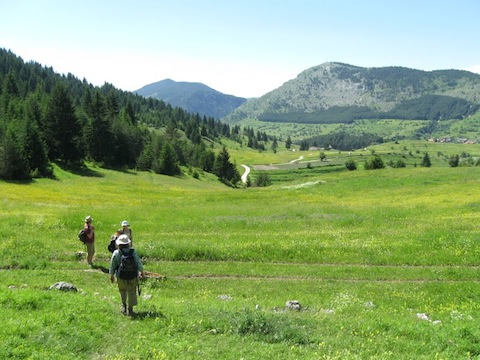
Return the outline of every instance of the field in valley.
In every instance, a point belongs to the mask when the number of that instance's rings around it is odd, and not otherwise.
[[[119,172],[92,167],[86,175],[73,174],[55,167],[56,179],[37,179],[30,183],[0,182],[0,227],[2,254],[0,260],[1,358],[56,359],[266,359],[441,359],[478,358],[480,354],[480,298],[479,293],[480,167],[448,167],[448,156],[459,153],[466,147],[412,142],[386,145],[352,153],[359,163],[373,153],[406,159],[407,168],[346,171],[341,166],[347,153],[329,153],[327,159],[337,165],[272,171],[272,187],[230,189],[203,174],[199,180],[189,177],[175,178],[140,172]],[[146,270],[167,276],[165,280],[144,279],[136,318],[122,317],[118,292],[105,273],[109,259],[107,240],[125,218],[132,224],[136,248],[144,260]],[[86,214],[95,218],[97,253],[93,268],[88,267],[76,236]],[[291,163],[298,153],[262,154],[239,150],[230,151],[237,164]],[[47,290],[58,281],[70,282],[80,290],[76,293]],[[414,166],[428,150],[434,165],[430,168]],[[302,305],[299,311],[286,309],[286,302],[296,300]],[[304,152],[304,164],[315,161],[319,154]],[[477,144],[465,151],[473,156],[480,155]]]

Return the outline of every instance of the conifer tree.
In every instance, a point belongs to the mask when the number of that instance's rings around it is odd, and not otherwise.
[[[57,83],[54,88],[51,96],[48,102],[45,117],[43,121],[43,127],[45,139],[48,146],[48,153],[51,160],[58,159],[70,163],[75,163],[80,161],[82,157],[79,147],[78,141],[81,131],[80,124],[75,114],[75,108],[72,101],[68,95],[66,89],[61,83]]]
[[[30,178],[30,168],[24,152],[22,141],[22,136],[24,135],[21,128],[22,124],[19,120],[12,120],[8,125],[0,146],[0,178],[20,180]]]
[[[421,166],[424,167],[431,167],[431,161],[429,156],[428,153],[425,153],[424,157],[422,159]]]
[[[172,146],[168,141],[163,146],[159,158],[158,158],[154,167],[154,171],[157,173],[167,175],[179,175],[181,172],[180,168],[178,164],[177,158]]]
[[[292,141],[290,136],[289,135],[286,141],[285,146],[288,149],[290,149],[292,144]]]
[[[107,111],[105,101],[101,94],[98,90],[94,93],[93,97],[90,122],[91,124],[87,138],[87,142],[88,152],[92,160],[110,165],[114,162],[114,155],[116,152],[116,141],[115,134],[113,130],[113,123],[107,115]]]
[[[229,184],[235,185],[240,179],[240,175],[234,164],[230,162],[230,156],[225,146],[223,146],[219,154],[216,156],[213,171],[219,178],[223,182]]]
[[[51,171],[47,151],[47,147],[36,122],[33,118],[26,116],[24,127],[25,125],[22,142],[23,152],[25,159],[28,164],[30,174],[35,172],[35,176],[51,176]]]

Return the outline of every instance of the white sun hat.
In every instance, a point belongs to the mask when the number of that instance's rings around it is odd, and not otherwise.
[[[129,225],[128,221],[124,220],[125,221],[122,221],[121,225],[122,227],[126,226],[130,226]]]
[[[123,234],[118,237],[116,241],[116,245],[128,245],[132,242],[131,241],[127,235]]]

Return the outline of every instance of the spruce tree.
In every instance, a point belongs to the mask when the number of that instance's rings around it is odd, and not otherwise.
[[[45,116],[43,122],[44,137],[48,147],[48,154],[50,159],[54,160],[58,159],[70,163],[75,163],[80,161],[82,157],[79,147],[79,139],[81,132],[80,124],[75,114],[75,108],[72,101],[68,95],[66,89],[61,83],[57,83],[54,88],[51,96],[48,102]]]
[[[234,164],[230,162],[230,156],[225,146],[223,146],[222,149],[215,159],[214,167],[213,170],[220,180],[225,183],[235,185],[241,178],[239,173]]]
[[[91,111],[91,117],[90,121],[91,127],[89,130],[90,133],[87,138],[87,142],[88,152],[92,160],[109,165],[111,165],[114,161],[114,155],[116,152],[116,146],[117,144],[115,134],[113,130],[113,123],[107,114],[107,110],[105,100],[98,90],[97,90],[93,96]]]
[[[292,141],[290,136],[289,135],[286,141],[285,146],[288,149],[290,149],[292,144]]]
[[[155,172],[161,174],[173,176],[174,175],[179,175],[181,172],[180,168],[178,164],[177,158],[172,146],[168,141],[163,146],[158,160],[154,169]]]
[[[422,159],[421,166],[424,167],[431,167],[431,161],[429,156],[428,153],[425,153],[424,157]]]

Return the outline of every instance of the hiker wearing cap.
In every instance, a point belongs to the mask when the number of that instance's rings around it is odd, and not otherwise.
[[[94,226],[92,225],[93,219],[91,216],[86,216],[85,221],[84,228],[86,237],[85,242],[85,243],[87,250],[87,263],[91,266],[93,266],[93,257],[95,253],[95,245],[94,247],[95,237]]]
[[[111,258],[109,270],[110,280],[113,283],[117,278],[117,283],[121,298],[122,304],[121,312],[126,315],[134,316],[133,307],[137,305],[137,287],[139,283],[139,272],[141,277],[144,277],[143,265],[139,256],[135,249],[131,248],[131,241],[126,234],[122,234],[117,238],[116,243],[118,248],[114,251]]]
[[[122,228],[117,231],[117,236],[124,234],[128,236],[131,242],[130,248],[131,246],[133,249],[133,238],[132,229],[131,229],[129,224],[128,221],[125,220],[121,222],[121,226]]]

